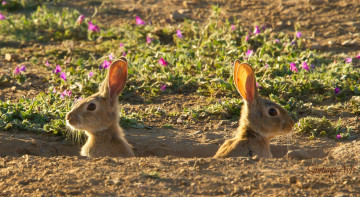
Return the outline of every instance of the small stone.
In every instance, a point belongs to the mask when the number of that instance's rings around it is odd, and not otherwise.
[[[180,124],[183,123],[183,119],[180,117],[179,117],[176,122]]]
[[[302,160],[306,159],[310,159],[311,157],[306,151],[302,150],[292,150],[288,152],[286,156],[291,159]]]
[[[297,177],[296,176],[292,176],[289,178],[289,182],[292,184],[295,184],[297,181]]]
[[[16,90],[16,86],[12,86],[11,89],[12,92],[15,92]]]
[[[198,134],[202,132],[200,130],[195,132],[194,133],[194,134]]]
[[[5,55],[5,60],[8,61],[14,61],[18,60],[19,55],[18,57],[18,55],[6,54]]]

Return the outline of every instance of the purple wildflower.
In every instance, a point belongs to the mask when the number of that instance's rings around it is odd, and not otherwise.
[[[265,63],[265,68],[268,69],[269,68],[269,64],[267,63]]]
[[[71,97],[71,90],[67,91],[68,90],[65,90],[61,93],[60,98],[63,99],[66,97]]]
[[[20,70],[21,71],[26,71],[26,69],[25,65],[21,65]]]
[[[352,63],[352,58],[345,58],[345,63]]]
[[[109,54],[108,58],[109,56],[109,60],[113,60],[114,58],[112,53],[110,54]]]
[[[302,34],[299,30],[296,34],[296,37],[299,38],[303,35]]]
[[[85,19],[84,15],[81,14],[78,18],[77,21],[77,23],[81,24],[84,19]]]
[[[339,139],[341,138],[341,135],[337,135],[336,138]]]
[[[15,76],[16,75],[20,73],[20,68],[21,67],[17,66],[14,71]]]
[[[245,39],[246,43],[250,38],[250,36],[248,34]]]
[[[252,56],[253,54],[253,50],[248,50],[246,53],[246,57],[248,57],[248,58]]]
[[[300,121],[299,123],[298,121],[298,127],[302,126],[301,125]]]
[[[80,97],[77,97],[79,98],[75,98],[74,101],[75,103],[82,100],[84,98]]]
[[[104,62],[102,64],[100,69],[106,69],[111,65],[111,61],[104,60]]]
[[[125,56],[128,54],[124,51],[122,55],[122,56],[126,57]]]
[[[183,36],[181,32],[181,30],[177,30],[177,37],[182,38],[183,38]]]
[[[57,92],[55,88],[56,87],[53,87],[53,91],[51,92],[56,93]]]
[[[154,39],[148,36],[147,37],[147,43],[150,44],[153,40]]]
[[[93,24],[89,21],[88,24],[88,29],[94,32],[100,32],[100,30],[98,26]]]
[[[296,43],[297,42],[293,41],[292,40],[291,45],[295,45]]]
[[[166,88],[168,86],[165,84],[163,85],[161,85],[160,88],[163,92]]]
[[[275,39],[275,43],[280,43],[279,39]]]
[[[290,63],[290,70],[294,72],[298,72],[298,70],[295,63]]]
[[[58,64],[55,69],[54,68],[53,73],[57,74],[57,73],[61,72],[61,68]]]
[[[119,46],[120,47],[124,47],[124,43],[120,43]]]
[[[6,5],[8,3],[6,1],[2,1],[2,5]]]
[[[310,67],[312,68],[310,69],[315,69],[315,65],[313,64],[312,63]]]
[[[253,32],[254,34],[255,35],[260,33],[260,29],[259,29],[258,25],[256,25]]]
[[[231,30],[235,31],[233,30],[235,30],[235,25],[233,23],[231,26]]]
[[[5,16],[0,13],[0,20],[5,20],[6,19]]]
[[[65,72],[61,72],[60,77],[61,78],[65,81],[67,81],[66,74]]]
[[[360,59],[360,53],[355,57],[358,59]]]
[[[159,59],[159,64],[165,66],[169,63],[162,58]]]
[[[94,73],[93,75],[93,72],[89,72],[88,76],[91,77],[93,77]]]
[[[303,61],[302,68],[308,71],[310,70],[308,65],[305,61],[304,63]]]
[[[340,88],[338,87],[337,86],[334,90],[335,95],[339,93],[340,92]]]
[[[146,23],[138,16],[136,16],[136,24],[139,25],[145,25]]]
[[[48,68],[50,66],[49,62],[47,61],[49,60],[46,60],[45,64]]]

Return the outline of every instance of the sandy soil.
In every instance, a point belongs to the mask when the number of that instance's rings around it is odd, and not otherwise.
[[[356,139],[352,141],[338,141],[325,138],[308,139],[304,136],[292,135],[271,140],[274,159],[242,158],[212,159],[220,144],[231,136],[237,125],[237,121],[201,121],[197,124],[191,125],[177,124],[174,129],[160,128],[163,122],[176,122],[176,120],[150,119],[144,120],[144,124],[153,129],[126,129],[127,140],[134,146],[136,158],[102,158],[90,159],[79,156],[80,146],[59,137],[25,132],[0,132],[0,196],[39,196],[64,195],[117,196],[240,196],[244,195],[255,196],[360,196],[360,141]],[[254,23],[269,25],[278,31],[293,31],[294,24],[300,24],[299,29],[308,40],[308,47],[335,53],[345,52],[353,55],[359,51],[360,5],[357,1],[312,0],[262,1],[218,1],[219,6],[223,9],[222,17],[231,19],[236,16],[248,27],[253,27]],[[94,7],[98,8],[97,20],[109,25],[127,22],[133,23],[136,15],[157,23],[175,23],[182,20],[173,16],[175,11],[187,18],[203,21],[210,12],[211,5],[216,1],[197,0],[184,2],[175,0],[163,1],[150,0],[132,1],[111,0],[113,1],[82,1],[64,2],[61,6],[73,6],[87,14],[94,13]],[[20,95],[34,95],[43,89],[41,76],[25,89],[11,89],[13,84],[7,84],[0,88],[1,92],[0,100],[13,99]],[[169,95],[157,100],[156,106],[177,108],[176,101],[180,101],[185,106],[206,104],[206,101],[199,101],[198,97],[190,95]],[[128,111],[139,108],[140,103],[126,103],[122,106]],[[37,69],[29,67],[29,72]]]

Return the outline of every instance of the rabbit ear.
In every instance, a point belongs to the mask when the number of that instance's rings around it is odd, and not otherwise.
[[[234,64],[234,82],[237,89],[239,93],[240,93],[244,100],[251,103],[253,102],[257,95],[255,76],[255,75],[250,65],[246,64],[247,63],[242,63],[241,64],[239,60],[236,60]]]
[[[103,83],[100,88],[100,91],[105,95],[103,96],[107,96],[112,100],[116,100],[118,95],[122,92],[125,87],[126,82],[127,78],[127,62],[126,58],[122,57],[117,60],[113,62],[109,68],[109,70],[105,79]]]

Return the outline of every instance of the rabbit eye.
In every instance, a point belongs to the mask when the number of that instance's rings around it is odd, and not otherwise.
[[[278,114],[277,110],[273,108],[271,108],[268,110],[268,114],[271,116],[277,116]]]
[[[94,111],[96,109],[96,105],[97,104],[91,103],[87,106],[87,110],[92,111]]]

